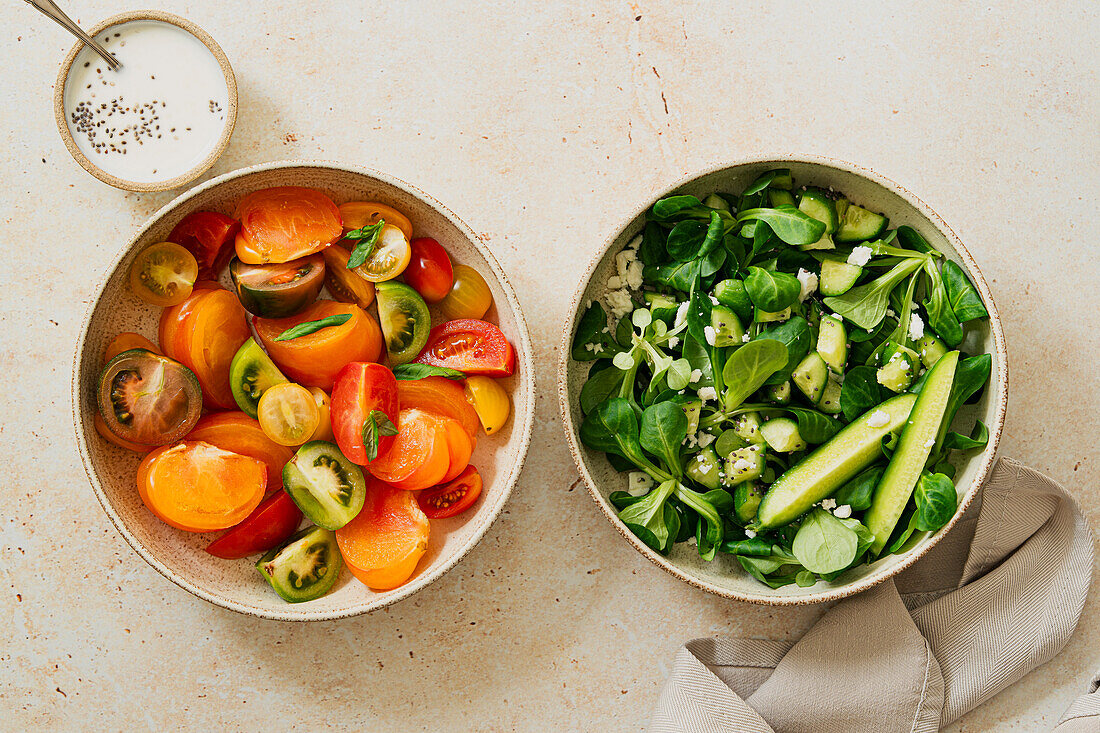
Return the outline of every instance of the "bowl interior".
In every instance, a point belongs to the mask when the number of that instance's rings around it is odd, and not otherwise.
[[[732,556],[721,553],[711,563],[700,559],[693,545],[679,543],[666,558],[643,544],[618,519],[607,497],[611,492],[626,489],[626,475],[617,473],[602,454],[581,444],[578,431],[583,418],[578,399],[592,362],[577,362],[569,358],[569,346],[579,318],[589,301],[597,301],[606,293],[605,281],[615,273],[614,256],[644,228],[644,209],[607,243],[606,250],[592,265],[577,298],[561,349],[559,376],[564,422],[575,460],[595,500],[613,524],[641,552],[665,570],[694,585],[723,596],[753,602],[777,604],[814,603],[850,595],[897,573],[921,556],[951,527],[974,495],[993,463],[1007,399],[1007,375],[1004,344],[997,313],[986,283],[960,241],[928,207],[899,186],[848,164],[824,159],[778,160],[766,159],[712,170],[653,197],[653,201],[675,192],[704,196],[713,192],[740,192],[762,172],[777,167],[790,168],[797,185],[812,185],[843,192],[853,202],[889,216],[891,228],[905,223],[917,229],[934,248],[964,267],[980,293],[991,316],[987,321],[971,322],[961,349],[967,353],[992,353],[993,375],[979,403],[962,408],[957,421],[968,429],[978,417],[990,428],[990,441],[984,452],[956,461],[960,509],[946,527],[923,540],[905,554],[889,556],[849,571],[830,583],[822,581],[806,589],[793,584],[773,590],[749,576]]]
[[[134,548],[159,571],[191,592],[222,606],[265,617],[295,620],[336,618],[370,611],[409,595],[441,575],[471,549],[499,513],[517,477],[525,455],[531,428],[533,401],[533,377],[528,334],[516,297],[495,259],[466,224],[433,199],[405,184],[375,172],[297,163],[259,166],[215,179],[172,202],[154,216],[119,256],[104,280],[99,296],[88,315],[74,368],[74,406],[77,437],[91,482],[111,519]],[[498,323],[517,351],[517,373],[503,384],[513,397],[513,412],[508,424],[494,436],[481,438],[472,459],[485,480],[482,497],[472,511],[451,520],[433,520],[428,550],[412,579],[401,588],[385,592],[371,591],[344,571],[335,590],[321,599],[301,604],[288,604],[275,595],[248,560],[217,560],[202,550],[216,535],[178,532],[156,518],[143,506],[135,487],[135,471],[141,456],[106,443],[93,429],[96,387],[107,343],[121,331],[135,331],[156,341],[160,309],[143,303],[130,293],[127,276],[133,258],[146,246],[163,240],[179,220],[192,211],[213,210],[231,214],[237,201],[250,191],[279,185],[297,185],[321,189],[338,203],[354,200],[380,201],[405,213],[414,224],[417,236],[430,236],[441,242],[455,262],[469,265],[481,272],[493,293],[494,305],[485,318]]]

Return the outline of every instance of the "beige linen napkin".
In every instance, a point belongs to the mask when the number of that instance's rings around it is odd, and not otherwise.
[[[712,638],[696,639],[682,647],[652,715],[650,733],[837,733],[933,732],[987,700],[1051,658],[1063,647],[1078,623],[1091,579],[1093,559],[1092,536],[1074,498],[1054,481],[1014,461],[1001,458],[983,489],[982,496],[927,556],[898,577],[835,605],[797,642]],[[1059,733],[1100,731],[1100,678],[1088,694],[1075,701],[1054,729]]]

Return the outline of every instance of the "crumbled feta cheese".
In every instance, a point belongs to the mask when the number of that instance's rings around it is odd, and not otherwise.
[[[871,247],[861,245],[853,248],[852,252],[847,259],[848,264],[861,267],[865,266],[870,260],[874,252]]]
[[[688,545],[695,545],[697,541],[697,538],[693,535],[692,535],[686,541]]]
[[[698,397],[704,402],[717,399],[717,393],[715,387],[709,386],[698,389],[697,393]]]
[[[654,485],[654,481],[647,473],[639,471],[633,471],[628,474],[628,487],[627,492],[632,496],[636,497],[644,495]]]
[[[936,442],[934,438],[932,438],[928,440],[922,445],[926,448],[930,448],[934,447]]]
[[[689,302],[682,302],[679,306],[676,313],[674,323],[674,329],[686,322],[689,306]]]
[[[831,511],[836,508],[837,504],[835,498],[830,497],[825,499],[821,502],[821,507],[827,511]]]
[[[852,513],[852,507],[847,504],[837,506],[833,513],[837,518],[845,519],[850,517]]]
[[[886,315],[890,317],[896,317],[896,313],[894,312],[892,308],[887,308]]]
[[[748,471],[754,467],[754,463],[744,458],[738,458],[733,465],[733,469],[737,471]]]
[[[716,342],[716,334],[715,330],[713,326],[705,326],[704,329],[704,334],[707,344],[711,346],[714,346]]]
[[[628,243],[627,248],[636,252],[640,247],[642,240],[642,235],[640,234],[633,239]]]
[[[744,532],[745,536],[750,539],[754,538],[758,535],[757,534],[756,532],[750,529],[745,529]]]
[[[693,383],[701,380],[703,375],[700,369],[693,369],[689,376],[689,383]]]
[[[629,313],[635,308],[629,292],[623,288],[618,290],[613,290],[606,295],[607,303],[611,309],[612,313],[616,318],[620,318]]]
[[[901,359],[899,365],[903,370],[907,371],[909,370],[911,366],[907,360]]]
[[[629,266],[632,262],[636,260],[636,251],[628,249],[625,249],[617,253],[615,260],[617,274],[621,277],[624,277]]]
[[[697,433],[696,437],[697,443],[700,447],[706,447],[717,438],[709,433],[703,432],[705,433]]]
[[[751,336],[746,332],[742,337],[742,341],[743,343],[747,343],[751,340]]]
[[[797,275],[801,288],[798,298],[799,302],[805,301],[811,294],[817,290],[818,286],[818,276],[814,273],[808,271],[802,268],[799,268]]]
[[[604,352],[604,344],[600,343],[585,343],[585,349],[590,352],[594,354],[598,354]]]
[[[641,288],[643,284],[643,275],[644,265],[639,261],[635,261],[630,263],[624,276],[626,285],[630,289],[636,290]]]
[[[876,409],[870,416],[867,423],[868,426],[874,428],[878,428],[886,426],[890,421],[890,417],[888,413],[880,409]]]
[[[919,314],[913,313],[911,316],[909,326],[909,337],[913,340],[919,340],[924,336],[925,328],[924,329],[925,324]]]
[[[622,282],[620,277],[616,276],[612,276],[607,279],[606,285],[609,290],[619,290],[622,286]]]
[[[674,336],[669,338],[667,344],[669,348],[674,348],[678,346],[680,342],[679,337]]]
[[[824,315],[837,320],[843,322],[843,318],[840,314],[834,313],[825,313],[822,315]]]

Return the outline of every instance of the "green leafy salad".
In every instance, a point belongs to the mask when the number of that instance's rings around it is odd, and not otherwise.
[[[582,443],[605,454],[615,469],[625,473],[626,490],[609,495],[623,522],[647,545],[664,554],[676,543],[691,542],[706,561],[723,552],[735,556],[746,572],[772,587],[834,580],[848,569],[890,553],[903,552],[950,521],[958,506],[951,453],[984,448],[989,432],[980,421],[966,434],[950,431],[960,406],[978,399],[991,374],[991,355],[961,353],[968,323],[989,315],[963,269],[937,252],[910,226],[889,229],[887,218],[822,188],[796,187],[788,170],[771,170],[738,195],[672,196],[654,203],[641,234],[617,255],[606,295],[586,308],[572,342],[572,358],[593,363],[580,395]]]

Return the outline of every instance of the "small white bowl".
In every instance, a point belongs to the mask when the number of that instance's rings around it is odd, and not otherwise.
[[[134,550],[161,574],[197,596],[218,605],[250,615],[281,620],[326,620],[356,615],[383,607],[411,595],[443,575],[474,547],[500,513],[518,477],[529,445],[534,409],[534,373],[529,335],[517,298],[493,254],[468,226],[438,201],[409,184],[379,172],[335,163],[287,161],[254,166],[217,177],[175,199],[154,215],[121,250],[108,271],[87,314],[76,351],[72,384],[72,399],[77,444],[90,482],[108,517]],[[482,497],[473,509],[455,518],[432,521],[428,550],[410,581],[396,590],[373,592],[344,570],[333,592],[314,601],[290,605],[275,594],[253,566],[254,559],[221,560],[204,552],[213,535],[186,533],[169,527],[146,509],[138,495],[134,476],[142,455],[109,444],[95,431],[96,391],[106,345],[118,332],[135,331],[155,341],[161,309],[141,302],[129,291],[128,272],[135,256],[147,246],[163,240],[183,217],[196,210],[212,210],[232,214],[236,203],[250,191],[287,184],[321,189],[339,203],[353,200],[380,201],[408,215],[418,236],[430,236],[442,243],[454,261],[475,267],[492,290],[494,304],[485,318],[498,324],[517,350],[516,374],[503,381],[513,400],[512,418],[499,433],[480,439],[471,461],[485,479]]]
[[[999,316],[987,285],[974,260],[953,231],[924,202],[898,184],[859,166],[826,157],[799,155],[748,159],[714,166],[663,191],[654,191],[641,210],[633,212],[604,244],[582,278],[559,349],[559,401],[567,439],[576,464],[596,504],[629,543],[659,567],[694,586],[727,598],[768,605],[802,605],[834,600],[855,594],[894,576],[921,558],[953,527],[977,493],[993,466],[1005,415],[1008,390],[1007,352]],[[583,416],[578,399],[591,363],[575,361],[569,357],[573,334],[587,302],[599,299],[605,292],[606,279],[615,273],[614,256],[643,229],[647,209],[657,200],[677,192],[702,196],[717,191],[737,193],[763,172],[776,167],[789,168],[796,182],[844,192],[854,202],[889,216],[891,228],[905,223],[917,229],[935,249],[961,265],[971,278],[989,313],[988,321],[970,322],[962,348],[970,353],[990,353],[993,358],[992,376],[980,402],[961,411],[965,417],[982,419],[991,431],[987,448],[962,463],[954,480],[963,493],[957,513],[944,528],[921,541],[906,553],[891,555],[849,571],[832,583],[821,581],[806,589],[793,584],[773,590],[748,575],[732,556],[721,553],[711,563],[701,559],[693,546],[678,543],[667,557],[646,546],[620,521],[608,498],[610,492],[625,489],[625,477],[612,468],[603,454],[583,446],[578,435]]]

